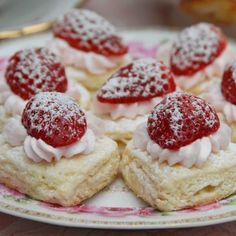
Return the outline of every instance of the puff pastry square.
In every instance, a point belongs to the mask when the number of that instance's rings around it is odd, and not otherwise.
[[[0,182],[11,188],[15,189],[32,197],[33,198],[51,203],[59,204],[63,206],[71,206],[79,204],[82,201],[92,196],[111,182],[116,177],[119,168],[120,158],[117,144],[112,140],[106,137],[97,138],[95,149],[93,153],[86,155],[78,155],[67,159],[63,157],[60,161],[48,163],[44,162],[36,163],[26,157],[22,146],[12,148],[6,143],[2,142],[0,146]]]
[[[189,168],[189,169],[179,165],[169,166],[165,163],[160,164],[158,161],[153,161],[147,152],[142,152],[141,150],[134,148],[132,141],[128,143],[128,144],[123,154],[121,165],[121,172],[126,183],[133,192],[152,206],[162,211],[168,211],[197,206],[202,205],[219,200],[233,194],[236,190],[236,147],[233,148],[231,143],[227,151],[222,151],[216,155],[212,153],[202,168]]]

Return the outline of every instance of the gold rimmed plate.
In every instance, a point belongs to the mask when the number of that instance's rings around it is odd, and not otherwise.
[[[53,21],[59,16],[63,14],[73,7],[78,7],[82,6],[85,0],[69,0],[65,1],[55,0],[45,0],[41,1],[23,0],[0,0],[0,39],[4,39],[15,38],[34,33],[40,32],[46,30],[50,28]]]

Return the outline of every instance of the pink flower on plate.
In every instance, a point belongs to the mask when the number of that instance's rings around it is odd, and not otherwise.
[[[0,71],[2,71],[6,68],[9,57],[7,56],[0,56]]]
[[[41,202],[40,205],[48,209],[49,209],[61,212],[74,213],[93,213],[98,214],[103,216],[114,217],[122,217],[131,215],[142,216],[147,216],[151,215],[154,211],[154,209],[150,207],[142,208],[132,208],[112,207],[99,207],[91,205],[83,204],[77,206],[71,207],[63,207],[58,205],[46,203]]]
[[[0,184],[0,196],[6,196],[21,197],[19,198],[25,197],[25,195],[13,189],[11,189],[2,184]]]
[[[141,41],[132,41],[128,43],[129,53],[134,59],[136,59],[146,57],[155,57],[157,53],[157,51],[160,45],[160,43],[154,44],[156,45],[149,46],[145,45],[145,43]]]
[[[225,200],[221,201],[214,202],[210,204],[205,205],[191,208],[187,208],[179,211],[180,212],[188,213],[197,212],[208,211],[210,210],[219,208],[223,206],[224,205],[224,201]]]

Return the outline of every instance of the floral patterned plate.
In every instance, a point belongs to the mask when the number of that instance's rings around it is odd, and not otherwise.
[[[75,207],[62,207],[34,200],[0,184],[0,211],[13,215],[33,220],[59,225],[78,227],[117,229],[148,229],[167,228],[188,227],[201,226],[232,221],[236,219],[236,194],[224,200],[205,206],[195,208],[172,212],[163,213],[155,210],[136,197],[124,184],[119,177],[116,181],[92,198],[82,204]],[[175,36],[175,32],[171,32],[162,30],[135,30],[122,33],[129,43],[130,53],[136,58],[145,56],[154,57],[158,52],[159,45],[164,42]],[[33,35],[29,37],[16,39],[12,41],[1,42],[0,47],[0,72],[3,72],[8,57],[15,51],[21,48],[32,46],[43,46],[51,37],[49,33],[44,33],[39,35]]]

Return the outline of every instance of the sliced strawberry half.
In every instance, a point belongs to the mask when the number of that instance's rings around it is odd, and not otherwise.
[[[89,10],[85,10],[73,9],[67,13],[54,24],[53,31],[54,36],[60,38],[64,40],[71,46],[79,50],[87,52],[92,52],[100,54],[107,56],[120,56],[126,54],[128,50],[127,45],[125,45],[122,39],[117,34],[113,25],[111,24],[105,19],[94,12]]]
[[[219,57],[226,47],[227,43],[226,39],[224,35],[219,28],[211,24],[205,23],[199,23],[183,30],[179,35],[177,39],[174,43],[172,47],[170,59],[171,68],[174,74],[180,76],[190,76],[203,69],[210,64]]]
[[[84,112],[78,106],[70,97],[65,94],[56,92],[42,92],[31,98],[28,103],[27,103],[22,115],[22,123],[26,129],[28,134],[33,137],[37,139],[41,139],[48,144],[54,147],[59,147],[69,145],[81,139],[85,133],[87,128],[87,124]]]
[[[147,128],[150,138],[159,145],[163,148],[175,150],[187,145],[193,142],[198,139],[211,135],[219,129],[220,123],[219,119],[214,109],[207,103],[203,99],[186,93],[176,92],[166,96],[153,110],[151,114],[148,119]]]
[[[221,85],[221,89],[222,93],[226,100],[235,105],[236,105],[236,61],[232,61],[231,63],[227,65],[224,72],[222,81]]]
[[[50,91],[66,92],[67,86],[68,82],[65,73],[65,69],[59,61],[55,54],[54,54],[45,48],[34,48],[17,51],[10,59],[8,65],[6,69],[5,76],[6,81],[12,91],[26,101],[39,92]]]
[[[123,67],[110,77],[103,86],[97,93],[97,98],[99,102],[108,103],[131,103],[141,101],[145,101],[155,97],[165,96],[168,93],[175,91],[176,87],[173,76],[169,68],[161,62],[157,62],[153,59],[149,58],[132,61],[132,63],[124,67]]]

